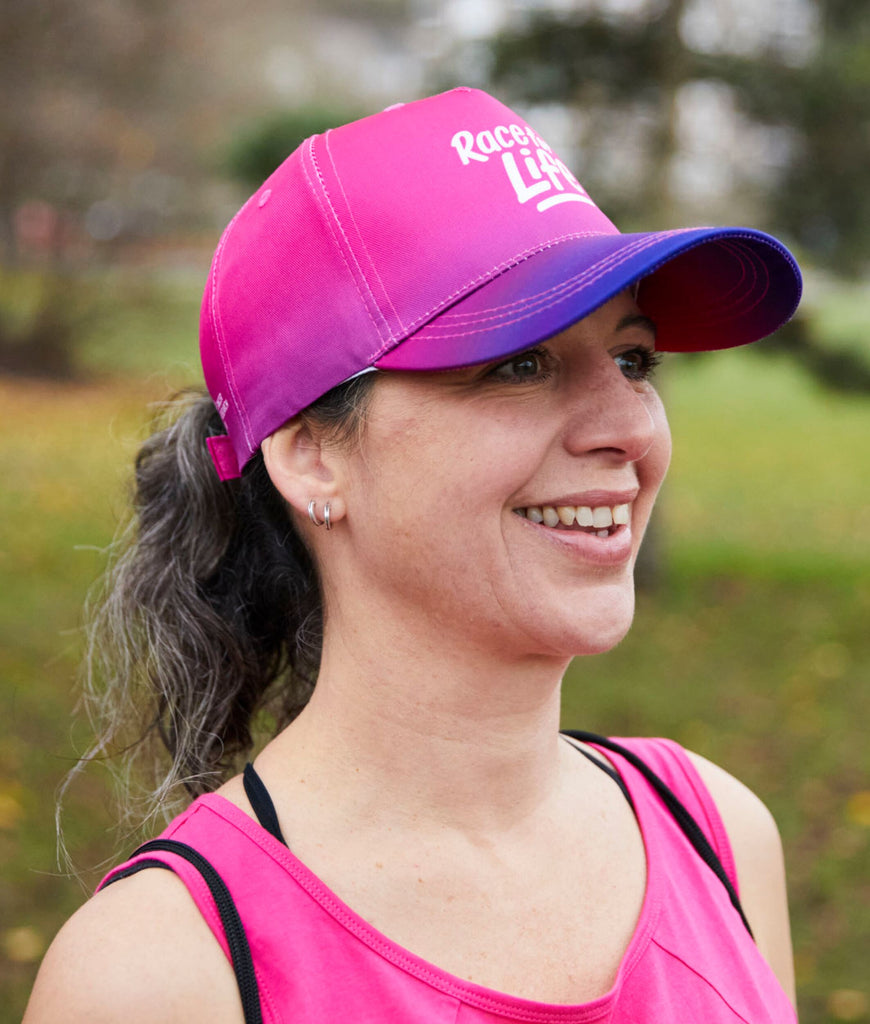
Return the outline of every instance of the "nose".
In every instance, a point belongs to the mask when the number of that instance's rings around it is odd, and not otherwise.
[[[563,441],[566,449],[572,454],[600,453],[611,456],[617,464],[640,461],[647,455],[655,442],[660,428],[654,413],[660,401],[650,384],[628,380],[613,360],[606,354],[593,371],[588,373],[570,389],[569,410]]]

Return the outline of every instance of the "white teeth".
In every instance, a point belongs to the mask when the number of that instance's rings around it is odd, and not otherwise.
[[[593,513],[591,508],[586,506],[577,507],[576,514],[576,520],[579,526],[588,527],[593,525]]]
[[[555,508],[551,506],[544,506],[542,510],[544,524],[549,527],[555,527],[560,521],[559,516]]]
[[[520,515],[537,524],[543,524],[551,528],[561,524],[570,528],[575,522],[579,527],[593,528],[599,537],[607,537],[612,526],[629,525],[631,517],[631,503],[624,503],[613,507],[601,506],[596,507],[582,506],[533,506],[514,510]]]
[[[592,526],[599,530],[607,528],[613,525],[613,516],[610,507],[597,507],[593,509],[593,519]]]
[[[555,508],[562,525],[569,526],[573,525],[575,518],[575,509],[571,506],[559,506]]]

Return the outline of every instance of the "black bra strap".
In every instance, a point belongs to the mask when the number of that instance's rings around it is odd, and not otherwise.
[[[285,846],[289,846],[281,830],[274,803],[264,783],[251,762],[245,765],[243,776],[243,784],[248,799],[260,825]],[[633,805],[628,789],[616,770],[580,746],[574,748],[592,763],[608,775],[619,787],[629,804]],[[569,731],[564,732],[568,735],[574,735]]]
[[[588,760],[605,773],[613,780],[620,789],[631,807],[634,809],[634,805],[627,787],[618,772],[611,766],[581,747],[575,747],[572,743],[572,747],[587,758]],[[561,730],[561,734],[577,739],[580,736],[569,730]]]
[[[199,871],[209,888],[220,916],[229,949],[241,1000],[245,1024],[262,1024],[262,1013],[258,986],[249,945],[242,921],[229,891],[221,876],[208,860],[194,848],[175,840],[158,839],[146,843],[138,848],[133,855],[161,851],[173,853],[183,858]],[[171,869],[165,862],[155,859],[144,859],[116,873],[107,884],[117,881],[147,867],[158,867]]]
[[[242,1003],[245,1024],[262,1024],[262,1014],[257,981],[250,949],[244,927],[226,884],[210,862],[192,847],[178,841],[157,839],[142,845],[134,855],[156,851],[172,852],[184,858],[198,870],[210,889],[220,916],[229,948]],[[750,936],[752,932],[735,891],[719,859],[695,820],[664,781],[636,755],[621,745],[597,734],[573,730],[563,730],[564,734],[581,742],[593,744],[620,754],[642,774],[661,798],[695,850],[721,881]],[[247,764],[243,781],[248,798],[261,824],[283,844],[287,845],[283,837],[271,797],[252,765]],[[167,863],[154,859],[145,859],[116,873],[107,885],[147,867],[169,868]],[[616,781],[631,803],[627,788],[616,771],[582,749],[577,749]]]
[[[251,763],[246,763],[243,774],[243,783],[246,795],[259,822],[271,835],[284,845],[288,845],[282,833],[273,801],[265,785]]]
[[[583,742],[591,743],[615,752],[622,756],[641,773],[660,797],[674,819],[698,854],[717,876],[725,888],[732,904],[737,911],[749,935],[754,937],[735,890],[718,857],[698,824],[682,803],[662,779],[639,757],[623,746],[609,739],[593,733],[571,730],[565,730],[566,734]]]
[[[562,734],[584,743],[590,743],[618,753],[639,771],[661,798],[670,813],[702,860],[709,866],[725,888],[730,900],[740,917],[749,934],[753,934],[736,892],[718,857],[697,822],[669,787],[642,759],[620,744],[594,733],[574,730],[562,730]],[[267,789],[251,763],[245,765],[243,780],[246,793],[260,824],[284,845],[288,845],[281,831],[273,801]],[[626,785],[616,770],[582,748],[576,749],[615,781],[633,808],[633,803]]]

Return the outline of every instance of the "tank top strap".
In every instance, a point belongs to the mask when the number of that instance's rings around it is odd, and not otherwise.
[[[613,738],[615,742],[632,752],[657,774],[673,792],[699,825],[716,853],[728,878],[738,895],[739,891],[736,867],[732,847],[720,814],[711,794],[685,749],[673,740],[662,738],[633,738]]]

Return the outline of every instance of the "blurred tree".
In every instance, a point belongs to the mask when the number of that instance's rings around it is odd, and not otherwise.
[[[668,168],[678,149],[675,124],[678,88],[695,76],[698,59],[680,40],[678,28],[685,0],[671,0],[643,17],[618,17],[597,13],[592,7],[570,13],[535,11],[524,26],[497,35],[491,42],[491,80],[501,93],[528,104],[564,104],[576,110],[578,170],[586,186],[618,220],[670,223]],[[613,161],[623,161],[622,175],[613,175]],[[634,166],[624,166],[629,152]]]
[[[118,177],[147,172],[157,152],[156,133],[142,114],[144,98],[166,64],[169,0],[102,0],[88,5],[71,0],[5,0],[0,11],[0,140],[0,370],[61,376],[73,370],[72,347],[83,320],[87,287],[80,270],[92,257],[93,241],[111,241],[125,229],[125,210],[112,193]]]
[[[232,139],[226,153],[225,164],[227,172],[250,188],[257,188],[303,140],[337,125],[346,123],[361,115],[344,110],[308,107],[295,110],[274,112],[249,124]]]
[[[791,157],[780,179],[774,183],[765,196],[770,227],[791,234],[818,264],[848,275],[866,272],[870,261],[870,191],[867,187],[867,169],[870,165],[870,7],[865,0],[817,0],[818,22],[813,55],[801,66],[769,60],[727,59],[711,61],[705,73],[729,83],[742,109],[758,123],[786,127],[795,134]]]
[[[491,83],[516,103],[565,106],[573,111],[578,174],[598,201],[623,225],[665,226],[705,208],[705,221],[717,197],[693,203],[678,173],[684,156],[684,111],[693,97],[704,99],[711,114],[731,113],[731,145],[712,146],[718,125],[706,125],[707,165],[727,183],[727,206],[749,214],[758,225],[792,239],[810,260],[826,270],[856,275],[867,271],[870,248],[870,191],[866,186],[866,170],[870,163],[870,6],[863,0],[807,0],[794,6],[805,15],[802,35],[784,22],[777,30],[734,41],[715,22],[715,0],[662,0],[620,7],[594,3],[572,12],[537,10],[523,23],[496,36],[489,44]],[[815,336],[809,323],[800,319],[781,340],[795,342],[787,348],[816,378],[833,387],[870,391],[870,367],[855,352],[835,353]],[[753,162],[768,165],[758,174]]]

